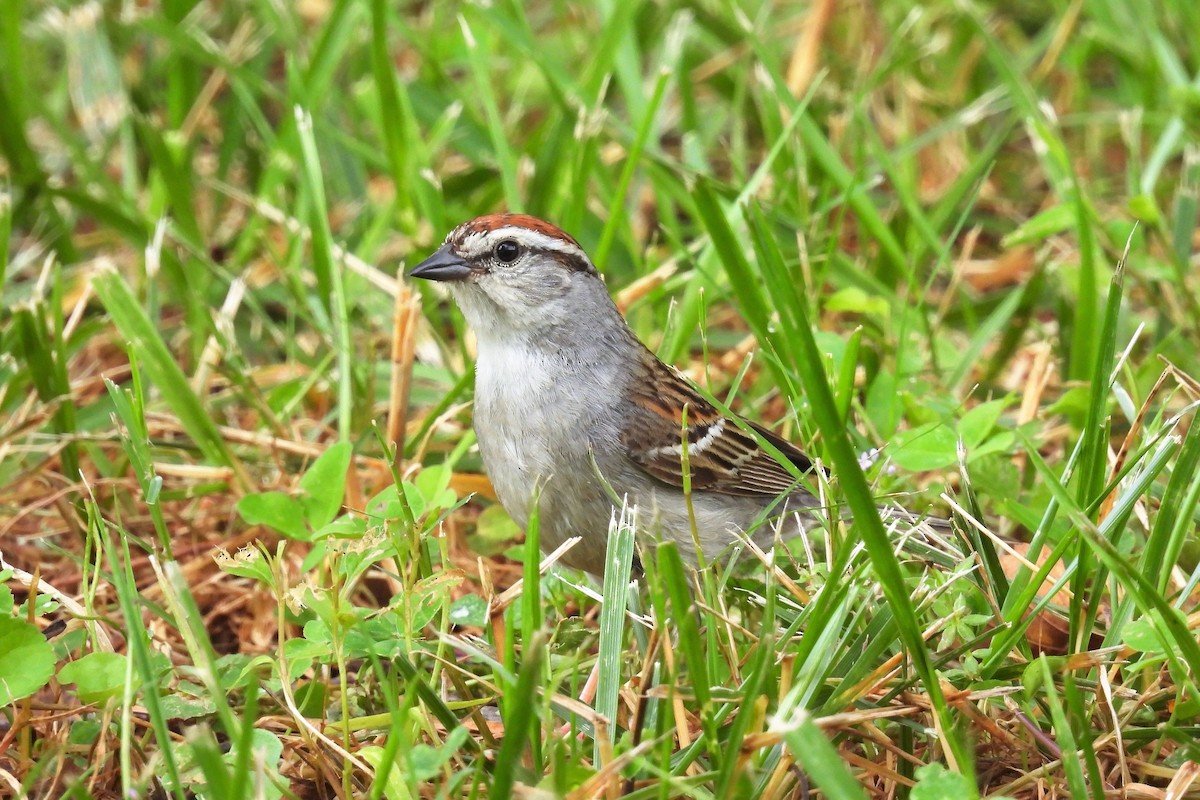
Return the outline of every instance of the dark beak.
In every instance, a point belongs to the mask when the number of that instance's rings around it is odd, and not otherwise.
[[[409,277],[438,281],[463,281],[472,273],[473,269],[446,244],[407,273]]]

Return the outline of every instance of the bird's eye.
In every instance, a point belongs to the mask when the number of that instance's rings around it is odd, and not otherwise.
[[[497,260],[503,263],[512,263],[520,256],[520,247],[516,241],[511,239],[507,239],[498,243],[494,249],[494,255]]]

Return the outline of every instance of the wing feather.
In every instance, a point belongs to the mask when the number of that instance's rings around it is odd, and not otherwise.
[[[686,437],[692,489],[735,495],[759,495],[776,496],[796,490],[798,480],[758,443],[753,435],[740,427],[739,423],[752,429],[802,472],[813,470],[813,462],[796,446],[757,424],[724,415],[698,392],[680,373],[663,363],[647,351],[642,375],[634,382],[631,412],[622,435],[622,444],[631,460],[653,477],[666,484],[679,487],[683,485],[682,444]],[[683,425],[685,406],[687,425]]]

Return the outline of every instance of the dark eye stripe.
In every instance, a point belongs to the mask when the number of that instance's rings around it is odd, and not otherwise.
[[[530,252],[540,255],[544,255],[553,259],[565,268],[573,272],[585,272],[596,273],[594,266],[587,259],[557,250],[548,248],[531,248]]]

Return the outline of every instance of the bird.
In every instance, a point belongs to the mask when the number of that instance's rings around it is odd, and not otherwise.
[[[822,504],[799,477],[818,469],[801,449],[758,423],[722,411],[672,366],[665,364],[635,335],[616,306],[599,271],[576,239],[548,221],[522,214],[496,212],[455,226],[438,249],[406,273],[409,277],[444,283],[475,335],[477,345],[473,419],[481,459],[500,503],[519,526],[526,527],[537,503],[539,545],[549,553],[574,536],[580,539],[559,562],[599,577],[603,573],[613,510],[623,502],[638,508],[638,541],[674,540],[684,560],[696,566],[710,563],[746,535],[766,549],[780,531],[794,536],[818,524]]]

